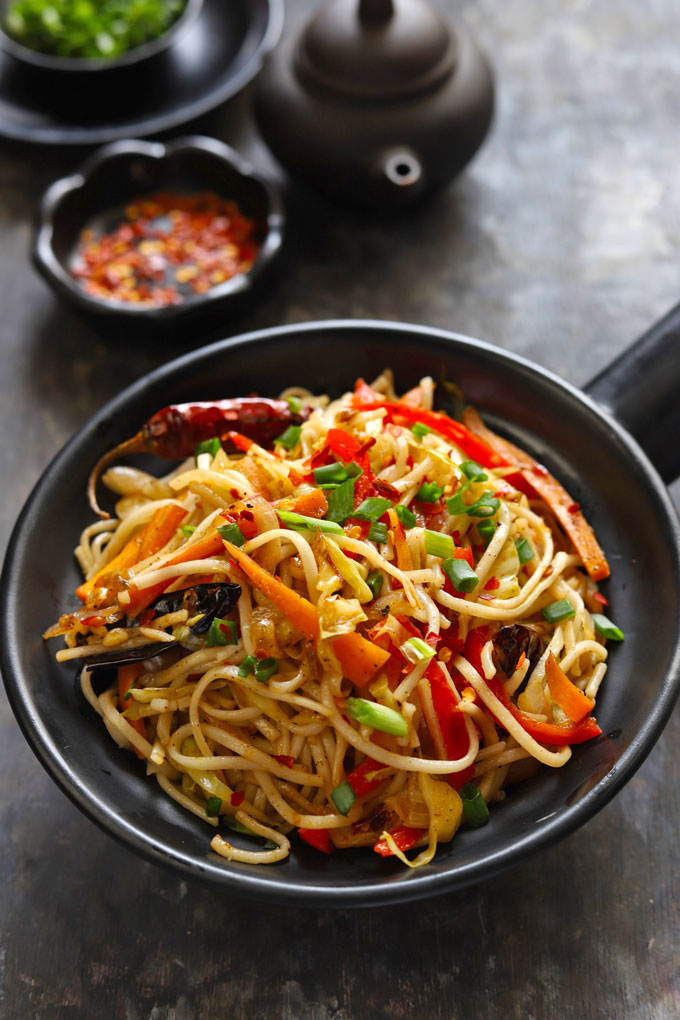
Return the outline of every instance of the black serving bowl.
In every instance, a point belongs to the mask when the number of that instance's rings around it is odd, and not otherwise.
[[[199,14],[205,0],[187,0],[184,10],[172,25],[159,36],[110,59],[102,58],[66,57],[45,53],[25,46],[6,32],[3,28],[7,11],[13,0],[0,0],[0,47],[9,54],[24,68],[38,72],[70,76],[86,75],[91,79],[93,75],[107,75],[120,70],[130,68],[148,61],[164,51],[177,39],[179,35],[189,29]]]
[[[114,142],[95,152],[75,175],[54,182],[43,196],[32,252],[34,265],[54,290],[78,310],[106,325],[125,328],[117,334],[124,337],[132,326],[151,332],[203,316],[225,317],[242,307],[279,251],[282,242],[285,217],[283,205],[277,191],[236,152],[215,139],[191,135],[166,144],[134,140]],[[159,191],[186,193],[209,191],[236,202],[243,213],[254,221],[259,250],[252,267],[203,293],[186,295],[179,303],[160,307],[100,299],[87,293],[70,271],[85,227],[108,230],[121,219],[122,209],[132,200]]]
[[[100,410],[58,454],[33,491],[11,537],[0,583],[0,663],[10,702],[30,745],[55,781],[92,820],[121,842],[156,863],[170,865],[186,877],[204,880],[218,892],[301,905],[366,906],[444,894],[487,878],[574,831],[610,800],[631,777],[660,736],[680,689],[680,523],[660,474],[621,422],[632,423],[651,453],[656,433],[661,437],[656,463],[667,480],[680,472],[680,451],[666,440],[679,428],[677,336],[680,309],[671,323],[593,383],[587,396],[537,366],[489,344],[426,327],[356,320],[286,326],[225,340],[186,355],[144,377]],[[597,699],[596,714],[603,735],[579,746],[563,769],[544,768],[494,806],[486,827],[461,830],[450,844],[440,845],[432,864],[414,872],[365,848],[323,855],[293,837],[291,857],[275,865],[259,866],[223,860],[208,848],[212,830],[165,796],[134,755],[118,748],[80,693],[74,663],[58,664],[40,633],[76,604],[74,589],[81,579],[71,552],[82,529],[93,519],[84,493],[90,468],[104,452],[131,435],[158,409],[180,401],[223,398],[257,391],[273,397],[285,386],[300,385],[338,397],[357,377],[372,378],[388,365],[394,369],[398,388],[404,392],[424,374],[455,380],[492,426],[529,450],[560,478],[585,511],[612,563],[612,577],[602,586],[626,641],[611,650],[608,673]],[[229,832],[229,840],[247,846],[247,838]],[[157,461],[154,469],[167,472],[167,462]]]

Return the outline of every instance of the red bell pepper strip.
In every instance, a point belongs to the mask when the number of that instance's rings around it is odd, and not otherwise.
[[[591,579],[597,581],[608,577],[610,572],[606,558],[590,526],[571,496],[553,476],[527,453],[488,429],[474,408],[468,407],[464,414],[465,422],[479,440],[492,447],[503,463],[518,468],[524,480],[550,507],[580,556]]]
[[[489,639],[488,631],[486,627],[482,626],[476,628],[469,632],[465,645],[463,655],[479,674],[484,677],[481,660],[481,654],[485,645]]]
[[[377,402],[372,405],[363,405],[361,410],[370,410],[383,407],[387,412],[386,419],[392,421],[398,417],[411,424],[421,423],[458,446],[466,455],[484,467],[500,467],[506,465],[506,461],[484,440],[480,438],[463,425],[442,412],[430,411],[397,402]]]
[[[357,797],[363,796],[371,792],[377,788],[385,778],[389,770],[383,765],[368,757],[360,765],[347,775],[346,779],[352,788]]]
[[[298,835],[309,845],[315,849],[330,855],[334,849],[328,829],[310,829],[298,828]]]
[[[361,378],[356,381],[353,395],[351,401],[353,407],[363,409],[365,405],[371,405],[381,401],[380,395],[374,390]]]
[[[564,725],[539,721],[521,711],[513,704],[508,696],[504,686],[498,676],[494,676],[491,680],[485,680],[491,691],[527,732],[531,736],[541,743],[551,746],[562,746],[581,743],[600,735],[602,731],[592,716],[588,717],[577,723]]]
[[[391,837],[398,849],[404,852],[410,849],[417,844],[422,837],[426,834],[427,830],[411,828],[406,826],[402,826],[390,833]],[[373,848],[374,852],[382,856],[392,856],[393,852],[386,839],[381,839],[376,842]]]
[[[460,759],[468,753],[470,742],[463,715],[459,709],[456,699],[438,663],[433,660],[428,667],[424,675],[429,682],[433,706],[442,735],[447,756],[452,760]],[[474,764],[463,770],[442,776],[457,791],[474,776]]]

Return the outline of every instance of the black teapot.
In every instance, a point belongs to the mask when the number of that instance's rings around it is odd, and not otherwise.
[[[426,0],[325,0],[297,37],[286,36],[261,73],[255,92],[255,111],[262,135],[275,156],[293,177],[330,195],[358,205],[385,208],[397,207],[446,184],[468,163],[480,146],[491,124],[494,90],[489,64],[465,27],[453,23]]]

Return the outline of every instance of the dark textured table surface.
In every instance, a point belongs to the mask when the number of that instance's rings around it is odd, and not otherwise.
[[[68,802],[38,765],[0,694],[0,1015],[9,1018],[55,1018],[352,1020],[356,1018],[626,1018],[658,1020],[680,1016],[678,877],[680,862],[680,722],[677,711],[647,761],[623,792],[587,826],[560,844],[483,886],[424,903],[354,913],[259,907],[214,894],[142,861],[101,833]],[[458,181],[424,208],[381,222],[346,214],[301,192],[290,192],[290,252],[276,285],[251,312],[213,332],[212,337],[278,323],[344,316],[414,321],[480,336],[533,359],[574,383],[582,385],[680,297],[680,191],[677,174],[680,10],[675,0],[523,0],[450,2],[490,52],[497,73],[498,107],[493,131],[479,156]],[[62,443],[110,396],[177,352],[161,341],[147,347],[106,341],[57,302],[26,262],[32,218],[43,187],[79,162],[81,153],[0,146],[0,406],[3,495],[0,517],[2,547],[38,474]],[[251,126],[247,94],[198,127],[228,140],[266,170],[275,168]],[[289,0],[290,22],[311,7],[309,0]]]

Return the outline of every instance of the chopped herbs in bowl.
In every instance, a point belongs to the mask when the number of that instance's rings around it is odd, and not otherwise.
[[[79,70],[110,68],[137,62],[165,48],[175,36],[177,29],[194,18],[202,5],[201,0],[71,0],[10,0],[4,7],[2,23],[3,45],[16,57],[35,65],[50,69]]]

